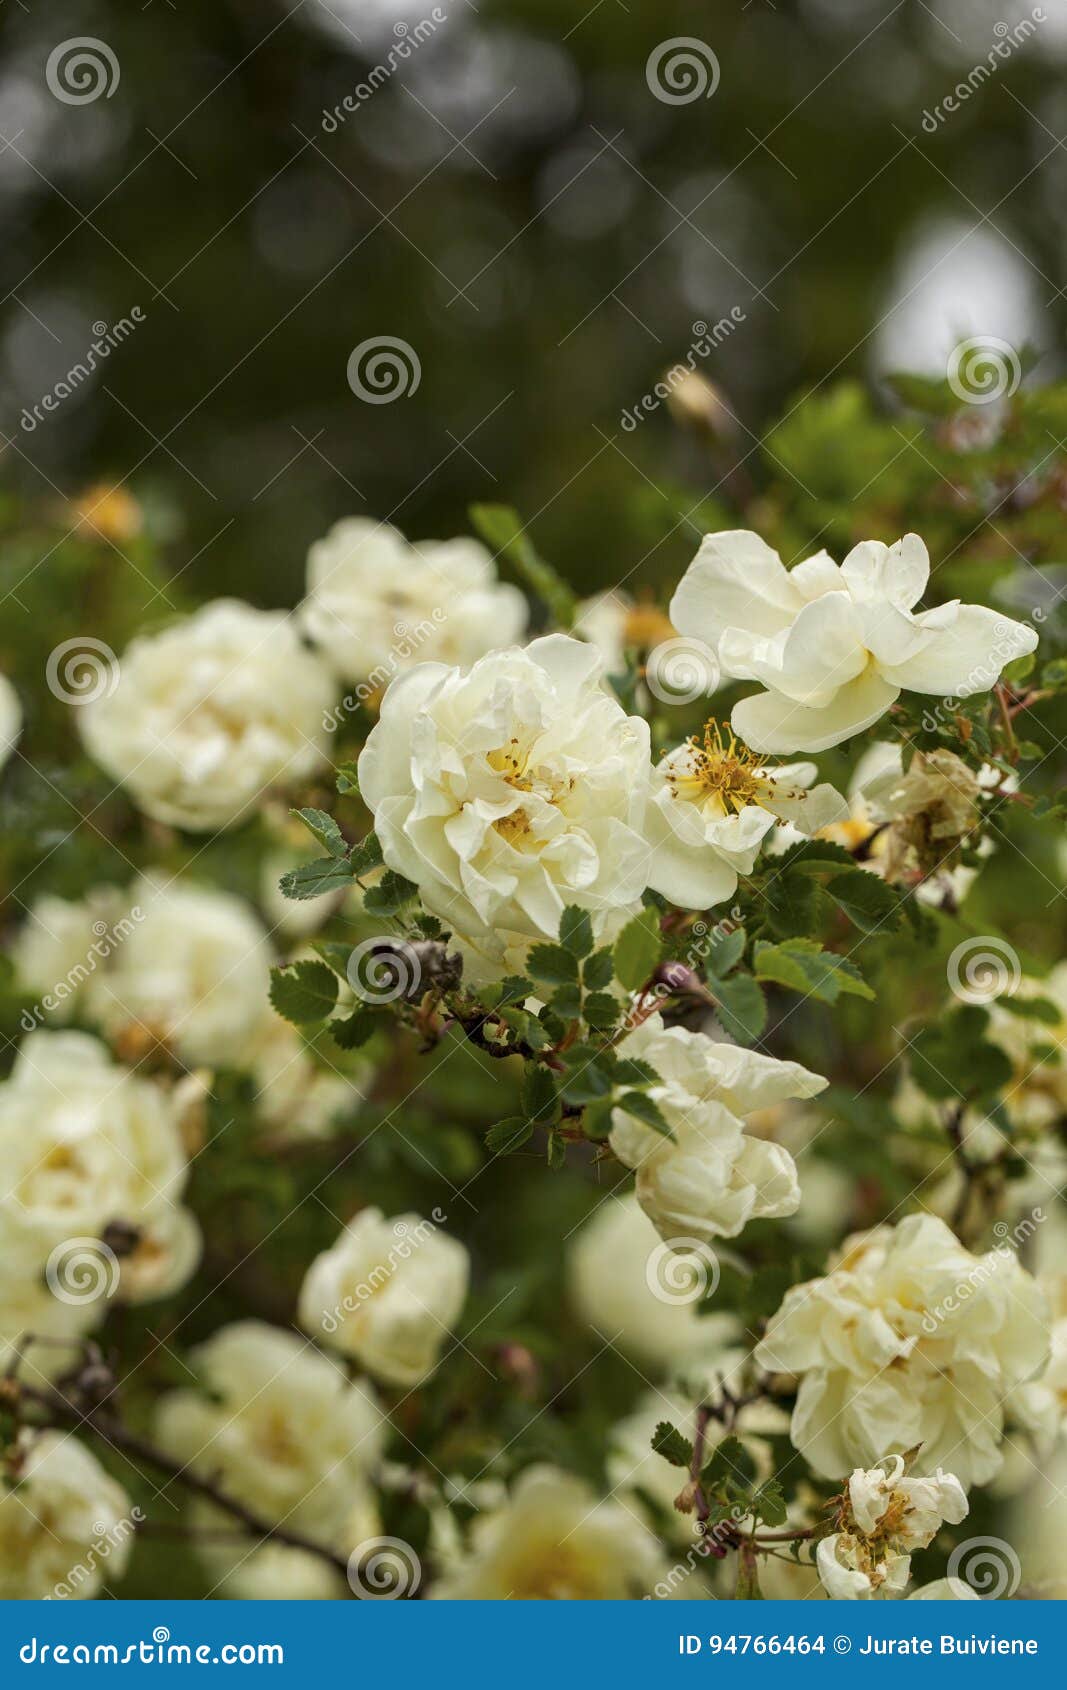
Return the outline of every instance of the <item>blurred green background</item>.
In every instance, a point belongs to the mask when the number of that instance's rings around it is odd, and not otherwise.
[[[694,532],[679,516],[729,471],[671,425],[664,406],[630,433],[619,418],[694,341],[693,322],[714,323],[736,307],[745,317],[702,365],[735,414],[728,454],[757,474],[756,437],[806,387],[904,365],[939,371],[959,334],[983,332],[1038,349],[1040,380],[1056,376],[1065,324],[1067,11],[1050,0],[1017,48],[995,25],[1032,19],[993,0],[756,0],[725,6],[608,0],[441,0],[381,0],[149,0],[146,5],[13,1],[2,9],[0,194],[3,204],[2,409],[9,483],[30,496],[68,497],[100,477],[124,482],[172,537],[167,566],[194,598],[232,591],[261,604],[290,604],[300,594],[306,546],[344,513],[390,518],[416,537],[460,532],[472,499],[507,499],[531,519],[540,546],[585,590],[626,576],[673,577],[692,552]],[[350,391],[345,367],[356,344],[386,334],[407,340],[422,365],[418,391],[387,405],[367,405]],[[120,68],[110,97],[68,105],[49,92],[45,67],[56,44],[81,35],[106,41]],[[712,96],[673,105],[653,96],[645,72],[650,53],[672,37],[694,37],[714,53],[719,77]],[[137,305],[145,320],[75,394],[30,432],[18,420],[86,352],[94,322],[116,323]],[[930,113],[1001,41],[1002,55],[943,123]],[[378,89],[332,130],[322,119],[379,66]]]

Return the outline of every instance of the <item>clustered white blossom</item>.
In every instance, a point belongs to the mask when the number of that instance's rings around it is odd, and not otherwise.
[[[746,1134],[743,1116],[787,1098],[811,1098],[826,1087],[827,1080],[796,1063],[786,1062],[679,1027],[665,1028],[659,1015],[652,1015],[626,1037],[621,1052],[647,1062],[660,1079],[648,1091],[673,1132],[670,1139],[621,1107],[614,1110],[609,1144],[619,1160],[636,1171],[636,1197],[666,1243],[682,1240],[708,1242],[717,1237],[735,1237],[752,1218],[794,1214],[801,1200],[796,1168],[790,1153],[775,1142]]]
[[[926,545],[913,533],[890,546],[867,540],[854,547],[840,567],[822,550],[787,570],[776,552],[752,531],[725,531],[707,536],[670,602],[670,617],[681,634],[702,640],[715,649],[725,675],[759,682],[766,690],[734,706],[732,728],[755,751],[775,754],[828,749],[869,727],[893,705],[902,690],[961,699],[992,688],[1006,664],[1036,649],[1036,631],[989,608],[952,601],[927,611],[914,611],[928,584],[930,568]]]
[[[1005,1402],[1010,1392],[1044,1368],[1049,1353],[1049,1310],[1041,1289],[1010,1252],[994,1250],[979,1258],[966,1249],[942,1220],[919,1213],[846,1240],[825,1276],[790,1289],[755,1352],[756,1365],[800,1380],[791,1429],[792,1440],[816,1472],[829,1477],[920,1447],[925,1468],[949,1467],[965,1487],[987,1483],[1001,1471]]]
[[[0,1600],[90,1599],[120,1580],[128,1562],[133,1540],[134,1522],[130,1499],[76,1437],[56,1431],[32,1432],[24,1428],[14,1452],[13,1463],[16,1484],[0,1487]]]

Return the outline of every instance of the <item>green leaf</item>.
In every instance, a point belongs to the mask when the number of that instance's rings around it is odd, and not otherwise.
[[[324,962],[307,960],[271,969],[270,1001],[279,1014],[297,1024],[323,1020],[329,1016],[336,1004],[338,985],[337,975]]]
[[[855,869],[847,874],[836,876],[826,884],[826,891],[862,932],[890,931],[900,926],[899,898],[876,874],[859,869]]]
[[[1050,999],[1041,997],[1025,998],[1016,998],[1005,994],[997,999],[997,1008],[1019,1018],[1034,1019],[1046,1024],[1056,1026],[1061,1021],[1061,1011]]]
[[[591,920],[589,912],[576,906],[569,906],[564,909],[560,922],[559,935],[561,944],[574,956],[580,959],[589,955],[593,948],[593,940]]]
[[[534,979],[550,985],[576,984],[579,976],[578,959],[560,944],[538,944],[531,949],[526,960],[526,965]]]
[[[371,832],[361,841],[353,846],[350,855],[351,874],[355,877],[360,877],[382,865],[382,855],[380,843],[375,833]]]
[[[540,1062],[527,1064],[524,1070],[520,1094],[521,1106],[527,1118],[535,1122],[551,1119],[555,1116],[558,1106],[556,1086],[552,1072]]]
[[[629,991],[636,991],[648,981],[658,965],[662,954],[663,945],[658,912],[647,906],[625,926],[614,944],[615,971],[622,985]]]
[[[657,1104],[648,1093],[633,1090],[624,1093],[617,1099],[616,1106],[631,1115],[656,1132],[672,1140],[675,1136],[669,1124]]]
[[[388,1018],[383,1012],[361,1006],[349,1016],[332,1020],[329,1025],[330,1034],[340,1048],[350,1050],[358,1048],[367,1042],[374,1033]]]
[[[817,872],[839,866],[854,868],[856,863],[850,852],[844,847],[832,841],[814,838],[799,841],[773,860],[773,875],[788,873],[795,869],[801,869],[806,872]]]
[[[582,1126],[586,1138],[594,1142],[601,1142],[609,1136],[612,1126],[612,1114],[613,1104],[610,1096],[595,1101],[585,1109],[582,1121]]]
[[[688,1470],[692,1464],[693,1450],[692,1444],[671,1422],[663,1421],[656,1425],[651,1441],[653,1451],[664,1457],[671,1465]]]
[[[762,990],[754,978],[748,974],[734,974],[727,980],[709,979],[709,989],[716,1000],[719,1016],[725,1031],[740,1044],[751,1045],[764,1030],[767,1018],[766,1002]]]
[[[582,1006],[582,1012],[589,1026],[599,1031],[604,1031],[613,1027],[621,1013],[621,1005],[611,994],[597,992],[587,995]]]
[[[657,1085],[662,1083],[660,1076],[646,1061],[629,1057],[622,1056],[617,1060],[614,1070],[615,1083],[631,1086]]]
[[[309,899],[340,890],[351,884],[353,877],[351,865],[346,857],[325,857],[302,865],[282,875],[279,882],[280,889],[285,897],[295,900]]]
[[[509,1003],[520,1005],[534,992],[531,981],[521,976],[507,976],[499,983],[499,995],[497,1002],[501,1004]]]
[[[787,1519],[787,1502],[781,1485],[776,1479],[769,1479],[754,1494],[752,1498],[752,1513],[770,1527],[783,1526]]]
[[[610,985],[614,977],[614,965],[612,952],[610,946],[594,952],[584,963],[582,970],[582,982],[585,989],[591,992],[601,991]]]
[[[745,1487],[751,1486],[756,1480],[757,1470],[753,1456],[739,1438],[731,1434],[722,1438],[709,1455],[703,1466],[701,1475],[702,1481],[710,1486],[722,1483],[736,1484]]]
[[[348,846],[336,821],[324,810],[312,808],[290,810],[292,815],[303,822],[319,843],[331,857],[339,858],[347,855]]]
[[[358,771],[356,762],[346,762],[335,769],[335,779],[336,789],[340,795],[359,795]]]
[[[822,949],[815,940],[794,937],[777,945],[758,941],[754,948],[753,959],[754,976],[759,980],[770,981],[829,1003],[835,1003],[840,995],[850,993],[873,1001],[875,994],[863,979],[859,968],[849,960]]]
[[[485,1140],[487,1148],[492,1154],[507,1155],[518,1149],[530,1139],[534,1131],[533,1123],[520,1117],[512,1117],[499,1122],[488,1130]]]
[[[740,962],[745,949],[746,935],[743,927],[738,927],[728,932],[716,932],[712,940],[707,959],[708,968],[717,975],[726,975]]]
[[[548,1135],[546,1149],[547,1162],[550,1169],[556,1171],[564,1167],[566,1162],[566,1143],[559,1133],[552,1131]]]
[[[505,555],[525,581],[546,606],[560,629],[569,630],[573,624],[577,609],[577,601],[574,593],[554,568],[541,558],[526,534],[520,517],[513,507],[494,504],[475,504],[470,509],[471,521],[476,530],[497,555]]]
[[[417,893],[416,885],[393,871],[387,870],[378,883],[367,890],[364,895],[364,909],[367,914],[382,917],[389,917],[398,913]]]
[[[557,988],[551,999],[552,1008],[566,1021],[576,1020],[581,1011],[581,992],[577,984],[567,984]]]

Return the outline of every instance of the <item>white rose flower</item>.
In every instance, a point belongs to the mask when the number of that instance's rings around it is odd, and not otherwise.
[[[1044,1366],[1049,1352],[1049,1312],[1040,1287],[1003,1246],[980,1258],[966,1251],[943,1221],[929,1215],[914,1215],[849,1239],[827,1275],[790,1289],[754,1355],[760,1367],[801,1378],[791,1429],[792,1441],[817,1472],[834,1479],[857,1463],[867,1464],[920,1446],[923,1466],[949,1465],[965,1487],[986,1483],[1001,1470],[1005,1398]]]
[[[555,1468],[541,1466],[527,1469],[514,1486],[509,1502],[474,1521],[470,1552],[440,1578],[431,1593],[435,1598],[457,1600],[619,1600],[650,1596],[666,1569],[657,1539],[625,1506],[610,1499],[599,1501],[583,1480]]]
[[[796,1063],[785,1062],[678,1027],[666,1028],[655,1014],[628,1035],[620,1049],[626,1055],[649,1063],[662,1082],[648,1089],[675,1135],[669,1139],[620,1107],[613,1110],[609,1145],[623,1163],[636,1170],[636,1198],[666,1242],[736,1236],[752,1218],[792,1215],[801,1199],[793,1158],[783,1146],[745,1134],[742,1116],[789,1097],[810,1098],[826,1087],[827,1081]]]
[[[478,541],[467,538],[409,543],[396,528],[363,517],[341,520],[310,548],[307,563],[307,595],[297,614],[302,627],[345,680],[367,683],[368,694],[384,689],[398,673],[423,660],[466,666],[498,647],[518,642],[525,632],[529,609],[519,588],[498,581],[491,553]]]
[[[35,1256],[39,1271],[47,1267],[49,1286],[60,1300],[90,1305],[98,1319],[111,1295],[137,1300],[167,1294],[192,1275],[200,1257],[200,1237],[194,1218],[179,1206],[188,1171],[181,1126],[188,1099],[178,1087],[170,1091],[115,1064],[104,1046],[90,1035],[70,1032],[36,1032],[23,1040],[10,1076],[0,1087],[0,1160],[6,1173],[0,1198],[0,1224],[9,1238],[18,1240],[22,1256]],[[91,1241],[103,1239],[111,1227],[130,1233],[125,1252],[93,1251]]]
[[[257,1054],[265,1025],[271,1017],[268,999],[272,956],[267,933],[252,907],[234,895],[194,883],[145,876],[129,888],[125,903],[142,914],[127,934],[89,978],[85,991],[85,1013],[116,1042],[160,1039],[187,1065],[247,1067]]]
[[[13,1488],[0,1487],[0,1600],[87,1599],[118,1583],[128,1563],[134,1530],[129,1499],[119,1484],[108,1475],[94,1456],[71,1435],[55,1431],[31,1432],[26,1428],[20,1435],[15,1459],[18,1482]]]
[[[647,1270],[649,1259],[660,1246],[658,1234],[633,1193],[601,1201],[574,1238],[567,1257],[567,1274],[571,1299],[584,1321],[627,1354],[661,1371],[683,1365],[690,1359],[715,1350],[736,1333],[736,1322],[728,1316],[699,1316],[697,1310],[699,1291],[695,1274],[692,1300],[665,1301],[653,1293]]]
[[[324,719],[336,696],[334,681],[322,661],[302,645],[292,619],[284,613],[262,611],[235,600],[218,600],[159,632],[138,636],[122,655],[118,686],[78,710],[78,721],[88,752],[108,773],[128,787],[137,806],[154,819],[196,832],[227,828],[243,819],[271,789],[305,779],[323,764],[329,737]]]
[[[269,1521],[275,1521],[339,1554],[349,1555],[376,1520],[370,1476],[380,1456],[386,1424],[371,1390],[362,1383],[348,1380],[339,1366],[295,1334],[251,1319],[225,1326],[195,1351],[190,1359],[207,1395],[190,1388],[172,1392],[161,1402],[156,1422],[159,1445],[199,1475],[216,1479],[222,1492]],[[232,1575],[244,1552],[211,1562],[219,1578]]]
[[[932,1477],[906,1477],[903,1459],[897,1454],[882,1467],[852,1471],[838,1530],[817,1543],[816,1560],[820,1578],[831,1599],[866,1599],[899,1595],[908,1584],[911,1553],[928,1546],[944,1522],[958,1524],[968,1515],[968,1500],[959,1479],[938,1469]]]
[[[591,910],[598,936],[608,921],[633,905],[645,886],[647,848],[641,835],[650,773],[649,731],[645,721],[627,716],[601,684],[602,661],[592,647],[558,634],[484,657],[467,672],[424,663],[392,684],[358,763],[361,794],[372,811],[386,864],[417,884],[426,907],[480,947],[495,947],[500,954],[515,940],[555,939],[566,904]]]
[[[40,1246],[6,1220],[0,1220],[0,1256],[5,1270],[0,1277],[0,1371],[7,1370],[21,1353],[17,1374],[29,1384],[41,1386],[72,1367],[78,1359],[79,1342],[97,1325],[101,1310],[99,1303],[65,1303],[53,1295],[43,1277],[44,1258]],[[44,1344],[23,1342],[29,1333],[50,1341]]]
[[[0,674],[0,770],[4,766],[14,748],[22,729],[22,715],[21,706],[16,691],[6,676]]]
[[[750,874],[766,836],[781,822],[790,823],[807,836],[849,814],[846,800],[828,783],[811,787],[817,776],[815,765],[807,762],[772,768],[750,754],[715,723],[708,723],[701,739],[692,738],[665,756],[654,772],[646,828],[651,850],[648,881],[654,889],[682,908],[705,909],[733,896],[740,874]]]
[[[410,1389],[432,1373],[467,1296],[470,1260],[464,1245],[415,1213],[387,1220],[377,1208],[368,1208],[351,1221],[332,1248],[318,1256],[307,1271],[299,1296],[299,1320],[305,1330],[354,1359],[381,1381]]]
[[[669,612],[680,633],[715,644],[724,674],[759,682],[768,690],[735,705],[731,721],[736,733],[759,752],[817,751],[837,745],[871,725],[891,707],[902,690],[964,698],[992,688],[1006,664],[1036,649],[1036,631],[991,609],[953,601],[927,611],[913,611],[929,580],[928,551],[919,536],[910,533],[890,548],[875,540],[857,544],[840,567],[822,550],[787,571],[777,554],[754,532],[730,531],[707,536],[674,595]]]
[[[316,1063],[297,1028],[271,1011],[263,1026],[251,1070],[256,1089],[255,1099],[258,1117],[267,1127],[288,1139],[326,1137],[342,1119],[353,1119],[374,1078],[373,1064],[364,1060],[343,1073]]]

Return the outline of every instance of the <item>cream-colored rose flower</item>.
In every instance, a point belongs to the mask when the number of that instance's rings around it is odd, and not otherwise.
[[[6,676],[0,674],[0,770],[5,765],[21,733],[22,723],[22,712],[17,693]]]
[[[0,1278],[0,1372],[12,1367],[19,1353],[18,1376],[33,1386],[43,1387],[59,1374],[67,1372],[78,1360],[80,1342],[99,1321],[102,1305],[91,1301],[76,1303],[61,1302],[49,1288],[44,1276],[44,1260],[39,1242],[5,1220],[0,1220],[0,1261],[4,1266]],[[24,1342],[30,1333],[48,1341],[43,1344]]]
[[[792,1441],[818,1473],[834,1478],[858,1463],[865,1465],[921,1446],[919,1459],[924,1467],[950,1466],[965,1487],[989,1482],[1001,1469],[1005,1398],[1045,1366],[1049,1349],[1049,1310],[1040,1288],[1006,1248],[977,1257],[965,1249],[943,1221],[929,1215],[915,1215],[849,1239],[825,1276],[794,1287],[787,1294],[755,1353],[758,1366],[800,1379],[791,1430]]]
[[[307,563],[307,596],[297,612],[302,628],[345,680],[364,683],[370,694],[382,691],[399,673],[422,660],[467,666],[493,649],[520,641],[526,629],[529,608],[519,588],[498,581],[491,553],[476,539],[408,543],[398,529],[366,518],[341,520],[310,548]]]
[[[826,782],[813,787],[818,772],[811,762],[771,768],[738,745],[730,732],[724,736],[718,724],[711,721],[700,739],[692,738],[665,756],[654,773],[646,826],[650,849],[648,879],[650,886],[681,908],[706,909],[733,896],[740,874],[750,874],[764,840],[783,821],[807,836],[848,815],[847,801]]]
[[[335,698],[335,683],[323,661],[302,644],[292,619],[285,613],[262,611],[236,600],[217,600],[159,632],[138,636],[122,656],[117,687],[80,708],[77,720],[88,752],[110,775],[127,786],[136,805],[154,819],[196,832],[227,828],[244,819],[272,790],[307,778],[323,764],[329,737],[326,718]]]
[[[647,851],[642,834],[650,771],[648,724],[626,714],[601,683],[602,662],[593,647],[557,634],[483,658],[467,672],[424,663],[392,684],[358,763],[361,794],[372,811],[386,864],[417,884],[426,907],[477,946],[500,955],[514,942],[556,938],[563,907],[575,904],[592,912],[598,936],[610,918],[631,907],[644,889]]]
[[[29,989],[54,996],[59,979],[74,985],[78,1010],[122,1049],[135,1056],[159,1039],[188,1065],[246,1067],[254,1057],[268,1019],[271,951],[266,931],[250,905],[234,895],[192,882],[144,876],[121,895],[108,889],[74,905],[49,897],[34,904],[16,946],[16,966]]]
[[[134,1517],[127,1494],[78,1440],[66,1432],[22,1430],[15,1454],[16,1485],[0,1487],[0,1600],[89,1599],[119,1583],[128,1563],[134,1532]]]
[[[368,1061],[349,1063],[344,1072],[316,1062],[298,1030],[272,1011],[264,1021],[251,1065],[257,1116],[268,1129],[286,1139],[326,1137],[343,1120],[353,1120],[373,1080],[374,1066]]]
[[[92,1036],[73,1032],[36,1032],[22,1041],[10,1078],[0,1085],[0,1164],[5,1169],[0,1199],[0,1226],[24,1258],[32,1254],[58,1300],[92,1308],[99,1319],[110,1296],[141,1301],[168,1293],[189,1278],[200,1260],[200,1234],[192,1215],[180,1205],[188,1171],[181,1126],[190,1100],[183,1088],[167,1089],[114,1063],[105,1047]]]
[[[163,1398],[158,1411],[156,1431],[159,1444],[198,1475],[214,1478],[222,1492],[267,1520],[280,1522],[309,1539],[347,1557],[373,1527],[377,1518],[370,1478],[380,1457],[386,1424],[370,1388],[357,1381],[349,1381],[338,1365],[295,1334],[251,1319],[223,1327],[189,1358],[204,1390],[180,1389]],[[218,1555],[208,1546],[203,1552],[218,1578],[232,1578],[245,1553]],[[205,1514],[202,1524],[221,1523]]]
[[[510,1499],[497,1510],[482,1514],[472,1526],[470,1550],[438,1580],[431,1594],[437,1598],[457,1600],[620,1600],[651,1596],[666,1567],[658,1542],[624,1505],[610,1499],[600,1501],[583,1480],[550,1466],[528,1468],[513,1487]]]
[[[905,1477],[904,1460],[897,1454],[880,1467],[852,1471],[837,1530],[817,1543],[816,1560],[820,1578],[830,1598],[863,1599],[898,1596],[908,1584],[912,1552],[928,1546],[944,1522],[959,1524],[969,1512],[965,1490],[954,1475],[938,1470],[932,1477]]]
[[[730,1316],[701,1316],[696,1312],[700,1297],[697,1262],[692,1281],[693,1295],[666,1300],[655,1294],[647,1267],[661,1245],[656,1229],[632,1193],[602,1200],[576,1234],[567,1254],[567,1275],[571,1300],[584,1321],[595,1331],[646,1366],[662,1371],[686,1365],[689,1360],[717,1350],[736,1335],[736,1322]]]
[[[305,1277],[299,1297],[299,1322],[308,1333],[354,1359],[377,1378],[392,1385],[409,1388],[421,1383],[435,1368],[465,1301],[469,1278],[469,1256],[464,1246],[432,1221],[412,1213],[386,1219],[377,1208],[367,1208],[350,1222],[334,1245],[315,1259]]]
[[[928,1583],[910,1592],[905,1600],[981,1600],[980,1596],[964,1580],[954,1577],[946,1577]]]
[[[619,1107],[613,1111],[609,1144],[622,1163],[636,1170],[636,1198],[667,1243],[736,1236],[751,1219],[793,1214],[801,1198],[793,1158],[780,1144],[746,1135],[742,1116],[788,1097],[810,1098],[825,1088],[826,1080],[795,1063],[785,1062],[678,1027],[665,1028],[656,1014],[629,1034],[621,1047],[624,1054],[647,1062],[660,1078],[648,1091],[673,1131],[670,1139]]]
[[[707,535],[673,597],[669,615],[681,634],[715,645],[725,675],[760,682],[766,690],[735,705],[731,721],[736,733],[755,750],[768,753],[813,752],[837,745],[875,723],[894,703],[902,690],[963,698],[992,689],[1005,665],[1036,648],[1036,631],[992,609],[952,601],[927,611],[914,611],[929,578],[927,546],[913,533],[889,547],[877,541],[860,542],[839,566],[822,550],[787,571],[778,555],[754,532],[731,531]]]

